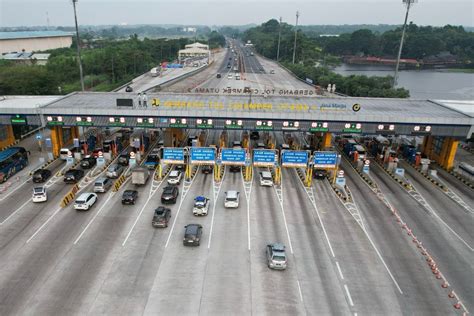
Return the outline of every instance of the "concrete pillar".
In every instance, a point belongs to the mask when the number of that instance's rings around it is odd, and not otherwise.
[[[434,136],[425,136],[423,141],[422,148],[422,153],[431,159],[432,153],[433,137]]]
[[[171,130],[169,129],[168,129],[164,132],[163,136],[164,144],[165,147],[173,147],[174,142],[173,141],[173,135]]]
[[[451,137],[447,137],[444,142],[446,143],[446,148],[443,143],[444,157],[444,158],[441,164],[443,168],[447,170],[451,170],[453,168],[455,155],[458,147],[459,141]]]
[[[331,133],[327,132],[323,134],[322,147],[321,149],[323,149],[327,148],[331,146],[331,141],[332,137]]]
[[[6,129],[6,138],[4,139],[0,139],[0,148],[3,148],[11,145],[15,142],[15,138],[12,125],[7,125],[5,126],[0,126],[1,129]]]
[[[52,152],[54,157],[58,157],[60,152],[60,150],[63,146],[62,137],[62,128],[58,126],[54,126],[52,127],[51,128],[51,136],[52,148]]]

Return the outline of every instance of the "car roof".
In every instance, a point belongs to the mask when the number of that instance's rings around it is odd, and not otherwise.
[[[163,214],[167,211],[169,211],[169,209],[162,206],[159,207],[155,209],[155,214],[159,215]]]
[[[170,172],[170,176],[173,176],[178,174],[182,172],[178,170],[174,170]]]
[[[271,177],[272,176],[271,172],[267,171],[262,171],[261,174],[263,177]]]
[[[208,199],[206,197],[202,196],[197,196],[195,199],[196,202],[204,202]]]
[[[83,193],[76,199],[79,200],[84,200],[89,197],[89,196],[93,194],[94,193],[86,192],[84,193]]]
[[[239,192],[234,190],[230,190],[226,192],[226,196],[236,196],[240,193]]]
[[[124,194],[127,194],[138,193],[138,191],[134,190],[126,190],[125,189]]]
[[[187,225],[186,226],[186,232],[188,233],[192,233],[197,231],[197,229],[203,227],[199,224],[189,224]]]

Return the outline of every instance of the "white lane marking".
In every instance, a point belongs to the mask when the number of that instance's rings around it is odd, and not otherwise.
[[[168,245],[174,229],[178,216],[182,207],[182,205],[188,192],[189,192],[196,177],[195,175],[192,180],[186,193],[183,194],[180,200],[179,206],[170,231],[165,245],[165,247],[166,249]],[[183,188],[184,186],[184,181],[183,183]]]
[[[400,287],[398,283],[391,272],[383,258],[378,249],[375,245],[367,230],[363,229],[369,241],[376,252],[379,258],[384,266],[386,270],[389,274],[392,280],[396,286],[400,294],[403,294],[403,292]]]
[[[344,280],[344,275],[343,277],[342,271],[341,269],[338,261],[336,261],[336,265],[341,279]]]
[[[219,188],[216,196],[214,183],[213,184],[213,193],[214,197],[216,197],[213,206],[212,214],[210,231],[209,235],[208,248],[209,249],[211,244],[213,228],[215,212],[218,198],[219,195],[222,187],[222,181],[224,180],[225,176],[225,168],[224,170],[224,174],[221,180],[221,185],[220,183]],[[212,176],[214,176],[213,173]]]
[[[115,193],[110,193],[109,196],[103,204],[96,213],[83,230],[73,243],[74,245],[77,244],[83,235],[87,230],[92,223],[98,216],[104,208],[108,203],[111,198],[111,197],[115,195]]]
[[[286,217],[284,211],[284,207],[282,201],[279,200],[280,206],[281,206],[281,210],[283,217],[286,231],[290,249],[290,251],[293,255],[293,249],[290,236],[289,231],[287,224]],[[282,198],[283,196],[283,174],[280,174],[280,181],[281,185],[280,185],[282,193]],[[276,193],[276,189],[274,185],[273,187],[277,196],[279,195]]]
[[[350,306],[354,306],[354,304],[350,293],[347,285],[345,283],[344,286],[349,302]]]
[[[25,203],[18,208],[3,221],[0,224],[1,225],[8,221],[11,217],[12,217],[25,206],[31,201],[29,200],[28,199]]]
[[[141,216],[148,203],[151,199],[153,195],[150,195],[147,199],[145,203],[139,213],[134,222],[125,239],[122,244],[123,247],[125,245],[133,230]]]
[[[26,242],[27,243],[28,243],[44,228],[47,224],[62,208],[60,206],[47,220],[46,222],[42,224],[39,228]]]
[[[250,186],[248,194],[248,196],[246,190],[247,190],[244,177],[241,171],[242,181],[246,197],[247,207],[247,230],[248,244],[248,248],[249,252],[251,250],[250,231],[250,199],[252,190],[253,182],[253,169],[252,172],[252,176],[250,182]]]
[[[13,193],[15,192],[24,185],[30,180],[32,179],[30,176],[29,178],[19,185],[14,189],[6,194],[6,195],[1,198],[0,201],[2,201],[12,194]]]
[[[303,297],[302,292],[299,281],[297,280],[298,289],[300,297],[301,302],[303,302]]]

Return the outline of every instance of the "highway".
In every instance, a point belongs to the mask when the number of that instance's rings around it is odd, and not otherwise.
[[[266,187],[260,185],[259,172],[269,169],[254,167],[252,181],[245,181],[242,172],[233,172],[226,167],[221,181],[215,181],[212,174],[203,174],[199,167],[191,182],[181,181],[177,202],[168,206],[172,211],[168,228],[154,228],[151,223],[154,210],[161,205],[160,197],[167,179],[157,180],[152,178],[143,186],[132,185],[129,178],[118,190],[99,194],[98,202],[88,211],[77,211],[70,205],[61,209],[60,202],[73,186],[64,183],[61,175],[54,176],[63,169],[65,162],[57,160],[48,167],[54,174],[47,183],[49,198],[46,203],[31,203],[31,191],[36,184],[32,184],[28,173],[39,165],[39,157],[45,157],[33,135],[19,144],[31,151],[30,165],[1,187],[0,206],[0,315],[268,315],[463,315],[453,306],[457,301],[447,296],[454,289],[468,310],[474,310],[474,252],[473,214],[454,201],[404,161],[400,163],[413,185],[429,204],[429,210],[415,200],[377,164],[371,163],[370,174],[382,193],[430,253],[449,283],[449,288],[444,289],[427,264],[426,258],[387,207],[354,170],[345,158],[340,162],[357,211],[353,214],[335,193],[328,179],[314,181],[306,188],[295,168],[282,168],[282,185]],[[255,91],[312,89],[272,62],[250,53],[249,49],[236,42],[233,46],[239,56],[237,62],[230,48],[215,54],[215,62],[198,74],[167,87],[165,91],[192,92],[197,88],[237,89],[250,85]],[[275,242],[284,243],[289,265],[283,272],[268,269],[265,251],[266,245]],[[472,190],[448,173],[438,169],[440,178],[471,207],[474,201]],[[183,247],[184,226],[191,223],[203,225],[203,233],[199,247]],[[196,217],[192,212],[194,197],[205,195],[211,201],[208,216]],[[225,191],[240,191],[240,206],[236,209],[224,208]],[[121,198],[124,190],[138,190],[138,199],[136,205],[122,205]],[[222,130],[207,130],[205,146],[218,145]],[[242,139],[244,131],[227,129],[227,147]],[[80,184],[81,192],[92,192],[95,175],[87,174]],[[277,148],[286,142],[282,132],[269,132]],[[290,134],[298,144],[304,144],[303,133]],[[251,141],[252,148],[265,137],[260,131],[260,139]],[[460,159],[471,160],[473,155],[464,152]],[[234,67],[238,67],[242,80],[236,80]],[[189,136],[198,135],[202,130],[189,130]],[[220,90],[206,93],[230,93]]]

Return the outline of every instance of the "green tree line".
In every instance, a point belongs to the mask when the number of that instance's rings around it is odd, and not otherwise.
[[[124,84],[139,75],[158,65],[163,61],[172,61],[177,58],[178,50],[182,49],[185,45],[190,43],[190,39],[185,38],[175,39],[150,39],[146,38],[141,41],[136,34],[125,40],[119,41],[106,39],[92,41],[89,48],[82,49],[82,60],[86,90],[93,91],[110,91]],[[76,44],[74,40],[72,47],[48,51],[51,55],[46,65],[20,65],[5,61],[0,62],[0,95],[18,95],[64,94],[80,90],[79,72],[76,55]],[[211,32],[208,36],[208,41],[211,47],[224,46],[225,38],[217,32]]]

